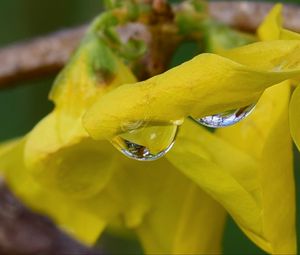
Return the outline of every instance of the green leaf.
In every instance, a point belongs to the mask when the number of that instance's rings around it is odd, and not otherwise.
[[[221,53],[225,50],[231,49],[237,47],[243,46],[257,41],[256,37],[250,34],[240,32],[229,27],[225,25],[212,20],[208,20],[203,23],[203,28],[205,47],[205,52]]]

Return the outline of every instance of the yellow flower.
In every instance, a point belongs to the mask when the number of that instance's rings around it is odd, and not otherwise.
[[[183,254],[215,254],[221,252],[221,238],[227,211],[250,239],[267,252],[275,254],[296,254],[294,185],[292,159],[292,144],[289,134],[288,117],[291,80],[300,76],[300,36],[280,28],[280,6],[276,6],[259,30],[259,36],[263,41],[230,50],[222,50],[219,55],[208,53],[202,54],[189,61],[162,74],[138,83],[130,71],[94,33],[90,32],[69,64],[58,78],[50,97],[55,103],[55,109],[32,130],[25,138],[5,144],[0,149],[0,167],[12,188],[30,206],[49,215],[76,237],[87,243],[93,243],[105,228],[119,220],[123,226],[135,230],[147,253]],[[189,116],[198,118],[236,108],[244,107],[259,101],[252,115],[244,121],[232,127],[218,130],[213,134],[187,118],[180,128],[173,149],[162,158],[152,162],[139,162],[131,160],[118,153],[107,140],[122,135],[125,123],[133,124],[141,120],[152,128],[167,128],[178,123]],[[300,117],[296,109],[300,101],[300,93],[298,87],[293,95],[290,110],[292,135],[299,147],[300,135],[296,125]],[[144,138],[142,131],[137,139]]]

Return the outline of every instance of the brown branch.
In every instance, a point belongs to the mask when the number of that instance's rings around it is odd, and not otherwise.
[[[101,254],[81,244],[77,241],[68,236],[60,230],[47,218],[32,212],[22,205],[14,195],[10,191],[3,181],[4,180],[0,180],[0,255],[34,255],[38,254],[49,255],[65,255],[69,254],[80,255],[99,255]]]
[[[245,31],[254,32],[267,14],[274,5],[274,3],[251,2],[249,1],[219,1],[217,2],[210,2],[209,6],[209,10],[212,17],[217,20],[228,25],[238,29]],[[284,26],[289,29],[300,33],[300,24],[299,20],[300,14],[300,7],[296,5],[293,5],[284,5],[284,9],[283,14],[285,22]]]
[[[31,41],[16,44],[0,50],[0,87],[3,86],[20,81],[54,73],[61,69],[69,58],[71,54],[78,44],[84,33],[86,27],[82,27],[59,32],[43,37],[35,39]]]
[[[56,33],[30,41],[13,45],[0,50],[0,87],[10,86],[20,81],[33,78],[38,78],[46,75],[55,73],[62,68],[78,44],[83,35],[86,27],[83,27],[67,30]],[[209,8],[212,18],[236,28],[247,31],[254,32],[258,25],[274,4],[242,1],[241,2],[219,1],[209,3]],[[141,38],[145,40],[156,55],[155,50],[161,49],[161,45],[167,42],[173,42],[178,43],[179,39],[175,35],[175,33],[164,34],[164,30],[154,31],[160,33],[159,40],[152,41],[153,30],[149,30],[135,26],[136,30],[132,27],[125,27],[118,32],[127,36],[135,36],[137,29],[140,34]],[[300,22],[297,21],[300,16],[300,8],[295,6],[287,5],[284,10],[285,22],[286,27],[295,31],[300,32]],[[151,58],[147,58],[142,60],[141,66],[145,64],[145,73],[143,77],[155,74],[161,71],[162,66],[160,61],[155,61]],[[169,48],[165,46],[163,48],[167,50],[170,56],[175,45]],[[157,10],[163,1],[154,1]],[[172,31],[172,28],[167,31]]]

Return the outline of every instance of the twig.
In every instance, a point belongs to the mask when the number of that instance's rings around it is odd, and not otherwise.
[[[211,15],[214,19],[233,27],[245,31],[254,32],[267,14],[274,5],[274,3],[253,2],[249,1],[218,1],[209,3],[209,10]],[[289,4],[284,6],[283,14],[285,22],[284,26],[289,29],[300,33],[300,24],[299,20],[300,14],[300,7],[296,5]]]
[[[47,36],[35,39],[31,41],[19,43],[0,50],[0,87],[12,83],[45,75],[54,73],[61,69],[69,58],[71,54],[78,44],[84,33],[86,27],[81,27],[51,34]]]
[[[14,195],[10,191],[1,178],[0,183],[0,255],[34,255],[38,254],[49,255],[65,255],[69,254],[76,255],[100,255],[100,253],[86,247],[70,237],[57,228],[49,219],[45,217],[32,212],[22,205]]]
[[[84,27],[66,30],[43,37],[35,39],[31,41],[20,43],[1,49],[0,50],[0,88],[13,85],[20,81],[33,78],[38,78],[46,75],[55,73],[62,68],[78,44],[84,33],[86,27]],[[268,3],[240,1],[242,2],[221,1],[209,3],[209,8],[212,18],[236,28],[246,31],[254,32],[258,25],[263,19],[273,5]],[[287,5],[284,10],[285,21],[285,26],[290,29],[295,31],[300,32],[300,22],[297,21],[300,16],[300,8],[295,6]],[[164,37],[166,42],[176,42],[177,38],[171,34],[163,34],[163,31],[159,31],[161,35],[159,41],[152,41],[152,31],[145,31],[145,28],[141,36],[146,36],[145,41],[153,45],[151,47],[154,51],[164,42]],[[146,65],[146,73],[142,76],[148,76],[154,74],[162,69],[161,62],[157,61],[150,63],[147,59],[143,59],[141,64]],[[134,34],[136,31],[131,28],[124,28],[121,32],[124,34]],[[173,48],[163,47],[171,52]],[[160,1],[156,1],[156,6],[159,6]]]

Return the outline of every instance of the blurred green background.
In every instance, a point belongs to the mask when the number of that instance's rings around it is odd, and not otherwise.
[[[0,47],[8,45],[16,41],[27,39],[61,29],[78,25],[84,23],[88,23],[95,15],[101,11],[101,0],[50,0],[46,1],[34,0],[0,0]],[[46,77],[43,79],[27,82],[26,86],[19,86],[12,89],[0,90],[0,141],[25,134],[44,116],[51,110],[52,105],[47,99],[47,95],[53,81],[54,77]],[[224,242],[224,254],[266,254],[254,246],[243,234],[237,227],[230,218],[226,226]],[[135,253],[140,254],[141,250],[136,242],[118,239],[107,234],[100,243],[109,253]],[[300,175],[299,171],[295,171],[297,183],[297,203],[299,212],[300,200]],[[299,154],[295,151],[295,163],[298,170],[300,166],[300,159]],[[184,48],[179,54],[186,56],[191,53],[191,47],[185,47],[190,50],[187,52]],[[278,1],[279,2],[292,2],[300,4],[300,0]],[[297,225],[298,233],[300,230],[299,221]],[[300,244],[300,240],[298,236],[298,244]]]

